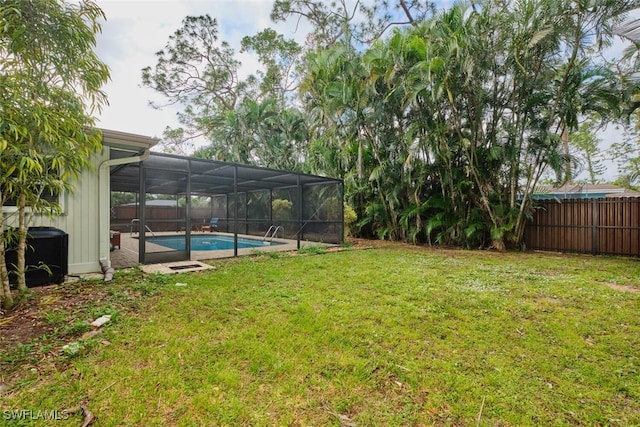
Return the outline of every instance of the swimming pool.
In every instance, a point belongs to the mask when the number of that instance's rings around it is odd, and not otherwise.
[[[191,235],[191,251],[204,251],[225,250],[234,248],[234,240],[233,236],[210,235]],[[146,238],[147,242],[159,245],[176,250],[185,250],[185,236],[155,236]],[[255,239],[243,238],[238,237],[238,249],[249,248],[258,248],[279,245],[280,243],[276,242],[272,242]]]

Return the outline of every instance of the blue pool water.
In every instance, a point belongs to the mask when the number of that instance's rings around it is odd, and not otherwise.
[[[234,240],[232,236],[208,235],[191,235],[191,251],[206,251],[234,249]],[[185,236],[156,236],[154,237],[147,237],[145,241],[176,250],[185,250]],[[257,248],[271,246],[281,244],[276,242],[267,242],[262,240],[242,238],[238,237],[238,248]]]

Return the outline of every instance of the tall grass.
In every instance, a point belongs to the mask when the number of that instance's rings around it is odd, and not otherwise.
[[[150,296],[142,310],[122,314],[106,331],[110,346],[99,346],[60,369],[33,373],[0,402],[0,410],[33,409],[64,409],[84,400],[97,418],[96,425],[361,425],[640,425],[640,321],[638,317],[640,295],[614,290],[606,285],[636,286],[640,275],[639,260],[602,257],[422,250],[405,247],[290,257],[254,257],[217,263],[213,272],[165,277],[158,292]],[[66,423],[77,424],[78,419],[72,416]],[[188,283],[186,287],[175,287],[176,282]],[[127,287],[122,280],[113,286]]]

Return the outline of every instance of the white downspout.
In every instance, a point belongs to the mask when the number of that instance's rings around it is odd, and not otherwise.
[[[101,163],[99,167],[99,257],[100,265],[109,267],[111,266],[110,255],[110,235],[109,231],[110,215],[110,167],[115,166],[132,163],[142,162],[148,158],[150,154],[150,149],[145,149],[143,153],[137,156],[116,159],[106,160]]]

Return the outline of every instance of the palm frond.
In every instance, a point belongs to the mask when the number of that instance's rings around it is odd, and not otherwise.
[[[630,16],[623,20],[615,26],[614,33],[621,37],[622,37],[637,43],[640,42],[640,9],[636,9],[629,13],[633,16]]]

